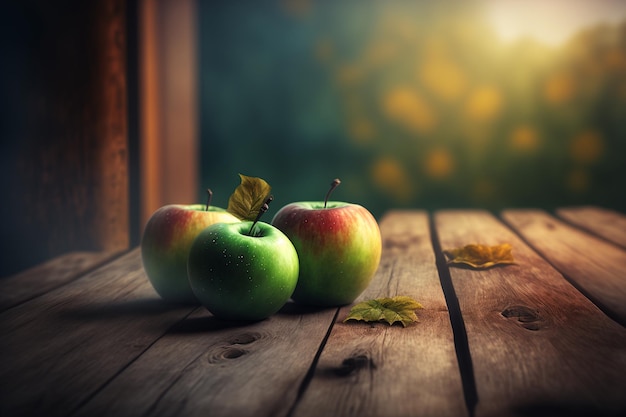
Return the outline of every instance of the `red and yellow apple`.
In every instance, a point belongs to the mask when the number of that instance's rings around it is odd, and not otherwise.
[[[175,303],[190,303],[199,304],[189,284],[187,270],[187,260],[192,243],[202,230],[216,223],[231,223],[240,222],[238,218],[221,208],[202,204],[184,205],[171,204],[160,208],[154,212],[146,224],[141,243],[141,251],[144,268],[149,280],[156,291],[164,300]]]
[[[289,237],[297,251],[300,264],[300,271],[297,285],[292,297],[295,302],[321,306],[337,306],[351,303],[365,290],[371,281],[379,265],[382,247],[381,235],[377,222],[371,213],[361,205],[334,201],[322,202],[297,202],[286,205],[275,214],[271,223]]]

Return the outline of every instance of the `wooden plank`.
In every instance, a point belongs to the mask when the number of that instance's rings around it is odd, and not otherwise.
[[[197,202],[199,168],[197,155],[199,150],[197,110],[198,104],[196,91],[198,84],[196,57],[196,2],[192,0],[165,1],[141,0],[139,4],[139,24],[142,29],[139,34],[139,77],[140,109],[139,114],[141,159],[140,192],[141,203],[140,224],[145,225],[153,211],[164,205],[174,203],[185,204]]]
[[[463,316],[471,355],[478,401],[475,416],[563,415],[623,415],[626,409],[626,329],[609,318],[570,284],[560,274],[510,230],[489,213],[482,211],[442,211],[435,214],[435,224],[442,249],[450,249],[472,243],[494,244],[511,243],[517,264],[484,270],[450,267],[449,272]]]
[[[616,244],[626,248],[626,215],[615,211],[599,207],[589,206],[571,207],[561,208],[556,210],[557,215],[569,222]]]
[[[115,253],[105,252],[73,252],[55,258],[15,275],[0,280],[0,312],[52,290],[76,279],[86,272],[94,269],[116,255]]]
[[[298,395],[299,389],[335,317],[337,309],[327,309],[319,312],[303,309],[290,302],[277,314],[261,322],[246,324],[229,323],[216,319],[202,307],[156,343],[143,355],[78,411],[77,416],[109,415],[192,416],[262,416],[273,417],[286,416]]]
[[[502,217],[523,236],[525,240],[539,252],[574,284],[578,288],[597,304],[603,311],[626,326],[626,277],[624,273],[626,269],[626,252],[612,244],[568,225],[560,221],[541,210],[505,210]]]
[[[394,211],[385,216],[381,222],[383,238],[383,253],[380,266],[373,281],[368,288],[356,301],[400,295],[410,296],[421,302],[425,309],[417,311],[421,321],[406,328],[379,323],[343,322],[349,311],[350,305],[341,309],[336,323],[322,353],[310,384],[294,410],[293,416],[362,416],[463,416],[467,414],[448,312],[438,276],[428,225],[427,213]]]
[[[3,312],[0,316],[0,356],[2,363],[0,369],[0,415],[41,416],[57,416],[68,415],[141,354],[173,325],[183,319],[194,308],[168,305],[156,295],[145,275],[141,263],[139,250],[135,249],[117,260],[53,291]]]

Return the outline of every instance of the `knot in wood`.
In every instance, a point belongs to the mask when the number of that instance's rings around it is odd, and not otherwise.
[[[213,364],[219,364],[231,360],[236,359],[247,354],[248,351],[239,347],[233,346],[225,346],[212,350],[207,356],[208,363]]]
[[[261,336],[259,333],[251,332],[246,332],[233,336],[229,341],[229,343],[233,345],[238,344],[238,345],[242,345],[249,344],[261,338]]]
[[[388,249],[396,248],[399,249],[406,249],[415,244],[419,241],[419,236],[406,234],[408,235],[397,235],[386,237],[383,242],[383,246]]]
[[[243,349],[235,347],[231,347],[224,349],[221,356],[226,359],[235,359],[244,355],[248,352],[247,351]]]
[[[335,373],[339,376],[346,376],[365,368],[371,369],[375,369],[376,367],[372,359],[365,355],[361,354],[344,359],[341,365],[335,369]]]
[[[541,320],[538,311],[527,306],[516,305],[505,308],[501,313],[502,316],[508,319],[512,319],[517,321],[521,326],[529,330],[539,330],[539,323]]]

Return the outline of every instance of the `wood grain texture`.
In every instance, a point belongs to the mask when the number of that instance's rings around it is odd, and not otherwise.
[[[502,213],[504,219],[523,236],[525,240],[539,252],[574,284],[598,305],[602,310],[621,323],[626,326],[626,273],[626,251],[604,240],[583,232],[560,221],[541,210],[507,210]]]
[[[91,48],[96,51],[93,59],[94,77],[90,85],[89,116],[83,122],[94,142],[94,180],[88,186],[92,193],[90,203],[92,209],[88,215],[96,249],[111,251],[129,249],[129,214],[130,210],[128,194],[129,190],[128,145],[127,65],[126,0],[99,0],[93,3],[94,33]]]
[[[143,0],[139,3],[140,47],[139,66],[140,110],[139,114],[141,158],[140,175],[141,185],[139,189],[141,200],[140,225],[145,225],[153,211],[166,204],[188,204],[198,202],[198,149],[197,91],[196,56],[196,0],[161,1]]]
[[[478,400],[475,416],[511,416],[622,415],[626,410],[626,399],[623,395],[626,389],[626,330],[604,314],[516,235],[489,213],[482,211],[442,211],[435,214],[435,224],[442,250],[458,247],[471,243],[495,244],[510,243],[513,247],[513,254],[518,264],[484,270],[450,267],[449,271],[459,303],[466,329],[473,366]]]
[[[467,414],[448,312],[439,280],[428,227],[427,213],[395,211],[382,218],[383,253],[381,264],[370,286],[356,301],[400,295],[412,296],[425,307],[417,312],[420,322],[405,328],[398,325],[391,326],[381,323],[343,322],[349,311],[350,305],[341,309],[336,323],[321,355],[311,383],[294,410],[293,416],[362,416],[462,416]]]
[[[86,272],[91,270],[113,258],[117,254],[106,252],[72,252],[55,258],[15,275],[0,280],[0,312],[59,287],[79,277]]]
[[[61,416],[68,415],[140,355],[172,326],[189,314],[194,307],[171,306],[165,303],[155,293],[145,275],[141,263],[139,250],[136,249],[112,263],[96,270],[58,289],[0,313],[0,387],[0,416]]]
[[[626,215],[618,212],[600,207],[587,206],[581,207],[569,207],[561,208],[556,210],[557,215],[569,222],[616,244],[626,248]]]
[[[78,416],[131,416],[135,415],[152,416],[258,416],[277,417],[287,415],[298,394],[300,386],[307,374],[314,358],[335,317],[336,309],[328,309],[318,312],[302,309],[290,302],[277,314],[263,321],[254,323],[232,323],[216,319],[205,309],[201,308],[157,342],[78,412]]]

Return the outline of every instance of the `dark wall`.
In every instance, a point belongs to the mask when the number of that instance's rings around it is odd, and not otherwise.
[[[3,198],[0,211],[1,255],[0,276],[5,276],[62,253],[79,250],[114,251],[128,247],[129,206],[128,201],[128,153],[126,47],[126,1],[89,1],[73,0],[59,1],[29,0],[2,6],[0,13],[0,44],[2,59],[0,78],[0,140],[0,174]]]

